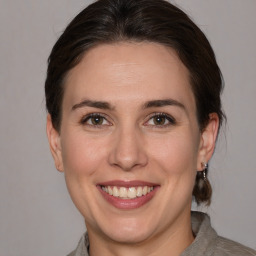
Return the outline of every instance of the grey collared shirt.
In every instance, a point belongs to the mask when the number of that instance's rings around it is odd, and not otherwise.
[[[256,256],[256,251],[240,244],[225,238],[218,236],[215,230],[211,226],[210,219],[208,215],[200,212],[192,212],[191,215],[192,224],[192,228],[193,232],[196,237],[192,244],[180,255],[183,256],[243,256]],[[87,233],[85,233],[80,240],[76,249],[76,250],[69,254],[68,256],[89,256],[89,251],[88,253],[89,245],[89,241]]]

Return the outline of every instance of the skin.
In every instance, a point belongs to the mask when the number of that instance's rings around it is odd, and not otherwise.
[[[212,112],[208,126],[201,133],[196,116],[196,104],[189,82],[189,72],[180,60],[174,50],[155,43],[129,43],[123,42],[117,44],[101,45],[89,50],[79,64],[69,72],[66,82],[62,110],[61,132],[57,132],[53,127],[49,114],[47,120],[47,132],[51,150],[57,169],[65,173],[67,187],[74,203],[84,217],[90,240],[90,255],[178,255],[193,242],[190,215],[192,193],[196,172],[203,169],[203,163],[207,163],[213,154],[218,128],[218,116]],[[126,210],[117,208],[105,200],[97,187],[97,184],[111,180],[120,180],[125,181],[140,180],[158,184],[158,189],[151,200],[139,208]],[[145,107],[146,102],[167,99],[179,104]],[[101,106],[88,106],[88,101],[106,102],[109,106]],[[85,118],[92,113],[102,114],[103,118]],[[154,117],[155,113],[160,113],[160,123]],[[98,120],[100,125],[93,125]],[[79,104],[86,100],[87,104]]]

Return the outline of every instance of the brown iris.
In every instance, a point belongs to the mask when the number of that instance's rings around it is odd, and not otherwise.
[[[102,125],[104,120],[104,118],[98,115],[96,116],[92,116],[91,119],[91,123],[94,125]]]
[[[164,116],[155,116],[153,119],[154,124],[157,125],[164,125],[166,120],[166,117]]]

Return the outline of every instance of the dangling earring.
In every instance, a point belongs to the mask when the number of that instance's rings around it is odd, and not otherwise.
[[[206,177],[208,170],[208,163],[203,163],[204,168],[203,171],[203,178],[205,182],[207,181],[207,177]]]

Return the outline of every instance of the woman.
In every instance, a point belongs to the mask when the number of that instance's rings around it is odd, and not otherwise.
[[[100,0],[85,9],[71,22],[55,45],[49,58],[48,72],[45,85],[46,103],[49,114],[47,120],[47,132],[50,146],[57,170],[64,172],[68,190],[75,205],[84,217],[88,233],[81,239],[76,250],[71,255],[166,255],[256,255],[255,251],[229,240],[219,237],[211,227],[209,217],[202,213],[191,213],[192,198],[198,203],[210,204],[211,194],[211,187],[207,177],[208,163],[213,153],[218,132],[224,117],[221,106],[220,95],[222,88],[222,77],[212,49],[207,39],[197,26],[178,8],[163,0]]]

